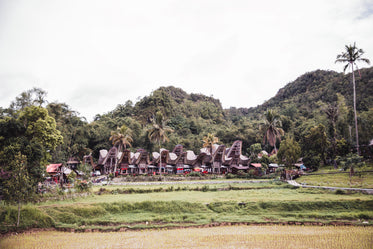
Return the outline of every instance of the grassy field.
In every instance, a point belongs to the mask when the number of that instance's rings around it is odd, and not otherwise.
[[[339,248],[351,248],[368,249],[372,248],[373,242],[373,227],[363,227],[303,226],[230,226],[228,227],[194,228],[167,230],[148,230],[121,232],[99,233],[95,232],[87,233],[73,233],[49,231],[43,232],[36,232],[6,237],[0,240],[0,248],[6,249],[11,248],[113,248],[295,248],[299,249],[304,248],[328,248],[332,249]]]
[[[110,191],[118,189],[129,189],[133,188],[138,189],[157,189],[159,188],[168,189],[172,188],[174,190],[178,189],[183,190],[191,190],[202,187],[208,185],[211,189],[215,188],[218,189],[231,187],[238,188],[256,188],[254,189],[263,188],[270,188],[279,187],[284,184],[280,182],[276,182],[271,180],[252,180],[258,182],[249,182],[250,180],[242,179],[231,179],[227,180],[223,179],[217,180],[208,180],[192,181],[193,184],[185,183],[185,181],[181,181],[174,184],[170,184],[167,182],[150,182],[146,185],[146,183],[142,184],[131,183],[120,185],[103,185],[105,186],[96,185],[92,187],[92,191],[95,192],[99,191],[102,187]],[[240,181],[248,181],[243,183],[237,183]],[[236,183],[231,181],[238,181]]]
[[[132,229],[199,226],[208,224],[223,223],[263,223],[276,224],[280,223],[301,224],[337,223],[360,224],[373,223],[373,196],[355,193],[329,191],[325,190],[297,188],[278,182],[231,184],[224,183],[209,185],[202,184],[182,186],[178,185],[172,186],[167,185],[155,186],[108,186],[97,188],[89,195],[83,198],[72,198],[60,201],[48,201],[33,205],[29,204],[23,207],[21,215],[21,227],[25,229],[34,227],[41,228],[52,228],[80,231],[92,230],[105,231],[118,231],[122,229]],[[4,232],[14,229],[17,211],[17,207],[5,206],[0,206],[0,230]]]
[[[318,171],[318,175],[311,175],[301,176],[297,181],[302,184],[305,184],[315,186],[343,187],[356,188],[373,188],[373,172],[369,172],[361,173],[357,172],[350,178],[349,173],[342,173],[338,170],[333,169],[329,168],[325,168]],[[319,174],[321,173],[340,173],[338,174]],[[368,169],[372,170],[371,168]]]
[[[176,186],[172,191],[159,191],[146,193],[145,189],[160,189],[167,190],[170,186],[163,186],[155,188],[152,185],[147,188],[144,186],[117,186],[109,188],[110,192],[103,194],[94,194],[84,198],[77,198],[72,200],[58,201],[50,201],[39,204],[39,206],[62,205],[98,203],[125,202],[162,201],[180,201],[207,204],[213,202],[222,202],[226,201],[241,202],[248,202],[275,201],[283,202],[294,201],[298,202],[311,201],[337,201],[354,200],[358,199],[363,200],[373,200],[372,196],[361,194],[353,194],[339,195],[331,191],[316,189],[297,188],[284,184],[273,184],[272,188],[259,188],[259,186],[268,186],[268,184],[258,184],[257,188],[240,190],[218,191],[219,185],[216,189],[208,185],[201,185],[200,191],[189,190],[176,190]],[[135,189],[141,189],[145,193],[121,194],[117,194],[121,190],[130,188]],[[255,184],[248,184],[244,187],[250,187]],[[232,184],[232,187],[239,187],[239,186]],[[193,189],[195,186],[191,186]]]

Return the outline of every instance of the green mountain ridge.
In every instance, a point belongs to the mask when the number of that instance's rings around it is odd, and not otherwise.
[[[295,80],[287,84],[279,90],[276,95],[258,106],[250,108],[238,108],[242,113],[244,115],[254,115],[258,113],[261,113],[267,109],[278,109],[286,107],[290,103],[294,103],[298,107],[302,109],[312,109],[316,107],[316,101],[322,101],[326,103],[332,103],[337,101],[337,93],[340,94],[346,98],[346,103],[348,106],[352,106],[352,92],[351,73],[346,74],[323,70],[316,70],[304,74],[300,76]],[[360,70],[361,78],[356,70],[356,82],[357,86],[356,90],[358,99],[357,104],[357,111],[366,111],[370,108],[372,108],[373,98],[373,67]]]

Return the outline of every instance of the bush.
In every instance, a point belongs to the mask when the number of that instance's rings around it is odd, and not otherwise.
[[[335,194],[340,195],[344,195],[345,193],[346,192],[340,189],[337,189],[335,192]]]
[[[40,228],[47,228],[56,226],[55,225],[54,221],[50,216],[39,209],[35,207],[28,206],[24,206],[21,210],[20,222],[19,229]],[[0,210],[0,232],[7,232],[16,229],[17,215],[18,211],[16,206],[6,206]]]
[[[351,168],[353,169],[357,167],[363,167],[365,166],[365,162],[363,161],[363,157],[356,154],[350,153],[347,156],[343,157],[337,157],[337,163],[341,165],[344,170],[351,169]]]
[[[247,174],[242,170],[238,170],[237,173],[237,177],[242,178],[246,178]]]
[[[250,169],[248,172],[247,176],[251,177],[249,178],[254,178],[256,176],[256,172],[258,172],[254,169]]]
[[[316,169],[317,171],[321,162],[321,158],[320,156],[316,156],[308,155],[303,158],[303,162],[306,167],[316,171]]]
[[[187,175],[187,176],[194,177],[202,177],[201,173],[199,172],[194,171],[188,174]]]
[[[225,175],[225,178],[228,179],[232,179],[236,178],[236,175],[232,174],[233,173],[229,173]]]
[[[87,182],[86,180],[77,180],[75,184],[75,189],[80,192],[88,191],[91,188],[92,184],[91,182]]]
[[[209,191],[209,186],[208,185],[204,185],[201,189],[204,193],[205,192]]]

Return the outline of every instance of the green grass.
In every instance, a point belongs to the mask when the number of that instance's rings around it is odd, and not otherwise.
[[[348,173],[333,174],[317,175],[308,175],[302,176],[296,181],[303,184],[315,186],[325,186],[336,187],[359,188],[373,188],[373,172],[369,172],[363,173],[356,172],[351,178]],[[326,170],[322,170],[314,173],[323,173],[341,172],[338,170],[328,169]]]
[[[122,228],[138,228],[184,226],[226,222],[235,223],[245,222],[252,223],[305,222],[322,222],[326,223],[339,221],[360,224],[364,221],[373,222],[373,196],[356,193],[337,194],[336,192],[318,189],[295,188],[289,185],[277,182],[262,183],[202,185],[184,185],[190,190],[174,189],[167,192],[169,185],[153,186],[111,186],[101,194],[92,194],[86,197],[57,201],[49,201],[33,205],[28,205],[23,208],[21,222],[22,228],[43,227],[72,228],[78,230],[92,229],[107,230],[118,230]],[[16,207],[0,206],[0,224],[2,231],[11,230],[16,218]],[[119,194],[123,190],[128,190],[130,187],[135,193]],[[173,188],[181,187],[176,184]]]
[[[231,222],[235,223],[244,222],[254,223],[293,222],[321,222],[325,223],[337,221],[351,222],[359,224],[361,220],[373,221],[373,200],[360,200],[356,199],[350,200],[331,200],[307,201],[303,200],[283,201],[252,201],[242,202],[222,200],[209,203],[177,201],[151,201],[129,202],[120,201],[114,202],[94,202],[83,204],[71,204],[34,207],[37,217],[45,217],[51,221],[50,225],[59,228],[72,228],[76,230],[95,229],[105,230],[109,229],[118,230],[122,227],[131,228],[141,228],[164,227],[179,225],[184,226],[207,224],[215,222]],[[36,217],[24,217],[25,224]],[[30,226],[34,227],[46,227],[44,226]]]
[[[138,194],[115,194],[93,195],[83,198],[78,198],[73,200],[57,201],[46,202],[38,205],[40,206],[80,204],[98,203],[125,202],[131,202],[129,203],[147,201],[183,201],[197,203],[206,203],[222,201],[235,201],[239,202],[254,201],[254,202],[266,200],[267,201],[307,201],[338,200],[354,200],[359,199],[364,200],[368,200],[372,199],[372,196],[362,194],[344,195],[336,195],[333,191],[301,188],[286,188],[263,189],[241,190],[219,191],[209,191],[205,192],[201,191],[184,191],[162,192],[157,192]]]
[[[21,222],[20,223],[19,229],[40,228],[47,228],[55,226],[55,220],[46,213],[41,210],[35,206],[30,204],[22,207],[20,218]],[[13,206],[0,206],[0,232],[6,232],[10,230],[14,229],[14,224],[16,223],[18,211],[18,208]]]
[[[215,184],[213,180],[209,180],[193,181],[193,184],[184,183],[181,181],[176,184],[168,184],[164,182],[150,182],[150,185],[115,185],[93,186],[92,189],[93,192],[99,191],[100,188],[104,188],[108,190],[123,189],[128,189],[132,188],[137,189],[156,189],[160,188],[167,189],[172,187],[174,189],[180,188],[181,189],[192,189],[205,186],[208,181],[208,185],[212,188],[225,188],[230,186],[237,187],[249,187],[253,188],[270,187],[275,187],[274,181],[270,180],[259,180],[264,182],[259,182],[249,183],[251,182],[243,183],[229,183],[232,181],[246,181],[243,179],[218,179]],[[152,183],[157,183],[157,185],[152,185]],[[280,185],[282,183],[277,183]]]

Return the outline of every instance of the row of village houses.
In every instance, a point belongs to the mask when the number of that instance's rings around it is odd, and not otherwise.
[[[249,158],[242,154],[242,141],[236,140],[229,149],[224,145],[219,145],[215,144],[210,148],[200,148],[200,152],[197,156],[193,151],[189,150],[185,151],[182,145],[176,145],[172,152],[162,148],[160,152],[153,152],[151,159],[148,152],[140,148],[134,153],[127,149],[122,152],[118,151],[117,147],[112,147],[109,151],[105,150],[100,150],[98,162],[95,164],[91,155],[84,156],[83,163],[92,165],[93,172],[98,172],[102,175],[112,174],[119,175],[124,175],[129,174],[133,175],[144,174],[155,174],[159,173],[166,174],[184,174],[193,171],[199,171],[204,173],[215,174],[236,173],[240,170],[246,171],[250,169],[255,169],[257,173],[261,172],[261,163],[251,163]],[[51,164],[47,166],[47,172],[52,175],[60,173],[63,174],[69,174],[72,170],[76,170],[80,162],[74,158],[70,158],[65,167],[61,164]],[[272,172],[279,166],[275,164],[270,164],[268,171]]]

